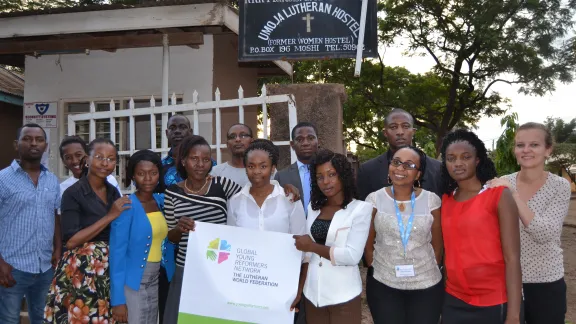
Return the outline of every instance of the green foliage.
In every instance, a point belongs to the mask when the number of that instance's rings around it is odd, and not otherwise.
[[[493,85],[500,82],[519,85],[521,93],[541,95],[554,91],[556,81],[569,82],[573,80],[576,63],[574,52],[576,43],[574,39],[564,40],[573,30],[572,18],[576,10],[576,1],[494,0],[481,1],[467,0],[446,1],[432,0],[384,0],[379,2],[382,19],[379,23],[380,43],[385,46],[402,44],[407,46],[409,55],[429,56],[435,63],[433,71],[423,75],[414,75],[403,69],[384,66],[384,61],[365,60],[362,69],[362,76],[358,79],[353,78],[353,60],[312,61],[295,63],[295,82],[336,82],[345,84],[350,99],[345,108],[345,123],[348,139],[376,151],[383,140],[378,135],[382,127],[383,116],[392,107],[403,108],[413,113],[416,118],[416,125],[431,131],[438,151],[444,135],[453,128],[467,126],[472,128],[481,116],[501,116],[508,101],[492,89]]]
[[[490,116],[498,113],[494,110],[501,98],[489,88],[496,83],[520,84],[520,91],[527,94],[542,95],[555,90],[555,81],[569,82],[573,80],[576,57],[574,53],[574,39],[562,41],[572,30],[573,25],[572,18],[576,9],[576,1],[551,0],[547,1],[523,0],[512,0],[508,1],[494,0],[481,1],[471,0],[441,1],[437,0],[383,0],[382,4],[385,16],[379,23],[382,43],[389,44],[406,41],[410,54],[428,56],[434,60],[437,74],[449,80],[449,87],[439,124],[424,123],[424,127],[436,128],[437,147],[445,133],[457,125],[470,110]]]
[[[386,141],[382,134],[385,116],[394,108],[401,108],[410,112],[415,116],[417,129],[414,144],[422,148],[431,156],[437,156],[436,142],[443,112],[446,108],[446,99],[449,89],[449,80],[431,72],[423,74],[414,74],[402,67],[389,67],[378,61],[366,60],[362,66],[362,72],[359,78],[354,77],[354,61],[349,59],[340,59],[325,61],[303,61],[294,64],[294,83],[312,83],[319,82],[344,84],[348,97],[344,105],[344,123],[347,141],[356,143],[360,147],[373,152],[361,151],[361,156],[372,156],[386,149]],[[506,101],[496,95],[494,101],[489,101],[463,112],[456,126],[465,128],[469,125],[473,125],[482,117],[482,113],[490,115],[502,113],[498,105]],[[260,80],[267,83],[289,83],[293,81],[286,78],[277,77]]]
[[[569,123],[559,118],[554,118],[548,117],[544,123],[552,133],[556,144],[550,158],[547,166],[550,171],[557,173],[562,169],[566,170],[572,165],[576,164],[576,118],[571,120]]]
[[[543,122],[551,132],[553,136],[556,143],[576,143],[576,117],[567,123],[561,118],[555,118],[549,117]]]
[[[515,134],[519,126],[517,113],[513,113],[506,116],[501,119],[501,126],[505,128],[502,134],[497,141],[496,148],[493,153],[494,163],[499,176],[501,176],[519,171],[520,168],[513,153]]]

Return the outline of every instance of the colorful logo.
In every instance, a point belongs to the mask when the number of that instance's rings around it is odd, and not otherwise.
[[[208,245],[208,249],[206,255],[207,259],[212,261],[216,261],[220,264],[228,259],[231,249],[231,245],[225,240],[220,240],[218,237],[214,240],[210,241]]]

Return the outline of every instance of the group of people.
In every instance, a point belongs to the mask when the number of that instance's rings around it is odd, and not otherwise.
[[[209,143],[202,137],[193,135],[189,120],[180,114],[170,117],[166,133],[172,149],[164,159],[150,150],[137,151],[128,159],[127,178],[137,190],[123,197],[114,176],[118,159],[116,145],[107,139],[97,139],[88,144],[78,137],[67,137],[60,145],[60,157],[72,176],[62,183],[39,163],[47,145],[45,132],[39,125],[27,124],[19,130],[16,142],[19,159],[0,172],[0,323],[19,324],[20,302],[26,296],[31,323],[89,323],[176,324],[181,292],[182,285],[188,238],[196,230],[195,221],[293,234],[295,247],[304,254],[296,298],[291,305],[297,323],[322,324],[360,324],[362,283],[359,262],[368,268],[365,293],[375,324],[478,323],[565,324],[566,292],[560,236],[571,195],[569,181],[545,171],[545,163],[553,148],[552,136],[544,125],[533,123],[522,125],[516,134],[514,152],[522,171],[499,178],[484,144],[474,133],[463,129],[451,132],[443,139],[440,162],[412,145],[414,119],[408,112],[396,108],[386,117],[384,133],[391,150],[363,164],[356,173],[346,156],[320,148],[316,126],[302,121],[291,130],[291,146],[299,160],[284,170],[277,170],[281,151],[270,141],[255,138],[249,126],[241,124],[232,125],[226,137],[232,160],[214,167]]]

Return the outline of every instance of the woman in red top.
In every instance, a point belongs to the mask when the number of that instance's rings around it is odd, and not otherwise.
[[[520,263],[520,244],[518,222],[518,210],[511,193],[506,187],[488,188],[484,185],[497,175],[493,162],[488,158],[486,149],[483,143],[473,132],[458,130],[446,135],[441,149],[442,157],[442,174],[444,185],[444,193],[442,203],[442,228],[445,247],[446,293],[442,316],[443,324],[463,323],[468,324],[521,324],[522,282]]]

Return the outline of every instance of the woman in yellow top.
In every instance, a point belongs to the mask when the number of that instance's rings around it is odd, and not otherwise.
[[[149,150],[141,150],[131,156],[128,165],[127,175],[135,184],[137,191],[129,197],[132,202],[132,208],[124,212],[112,224],[110,243],[111,302],[114,319],[119,322],[127,322],[131,324],[157,324],[158,314],[158,287],[160,267],[165,266],[169,281],[172,276],[175,268],[174,259],[174,250],[166,240],[168,229],[163,213],[163,194],[157,194],[164,190],[161,159],[157,154]]]

